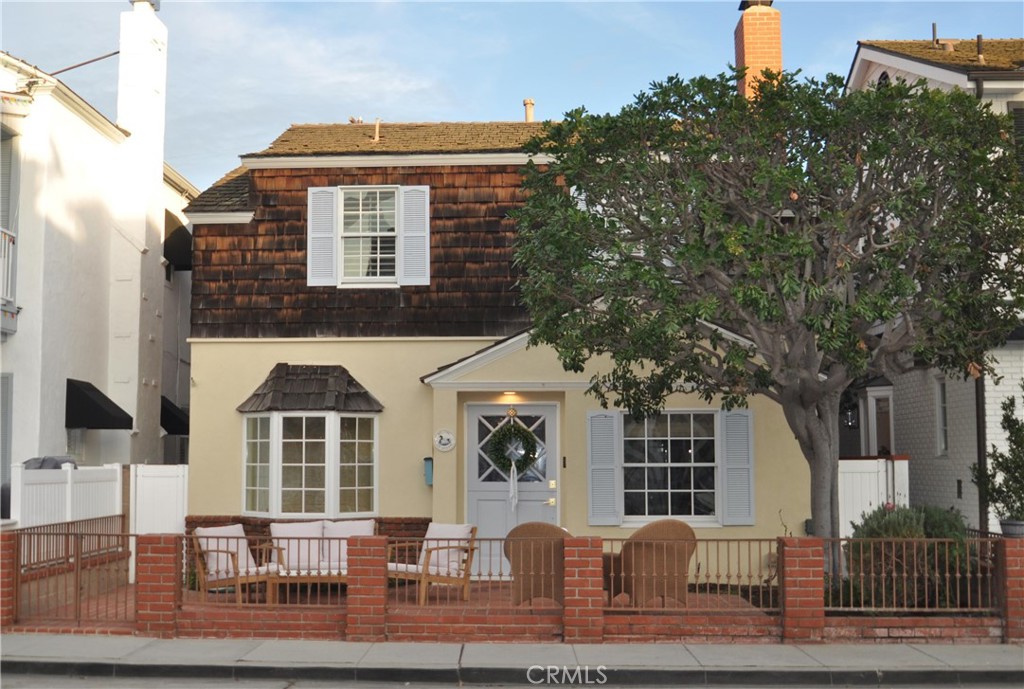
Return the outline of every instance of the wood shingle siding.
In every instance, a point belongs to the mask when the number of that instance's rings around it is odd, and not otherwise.
[[[192,336],[199,338],[264,337],[328,337],[507,336],[529,327],[528,315],[519,302],[513,260],[514,223],[507,215],[522,202],[521,177],[518,166],[478,166],[319,169],[257,169],[247,172],[253,221],[246,224],[197,224],[194,228]],[[429,286],[368,289],[306,286],[306,237],[307,189],[313,186],[430,185],[431,282]]]

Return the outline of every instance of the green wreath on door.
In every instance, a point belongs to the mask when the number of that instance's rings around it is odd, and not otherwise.
[[[537,460],[537,442],[533,433],[524,426],[511,420],[500,426],[491,434],[486,447],[487,454],[495,466],[507,475],[509,475],[514,462],[517,473],[521,474],[530,468]],[[522,448],[521,456],[517,451],[517,446]]]

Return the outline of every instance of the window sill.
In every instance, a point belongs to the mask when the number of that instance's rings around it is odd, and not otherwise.
[[[658,516],[659,517],[637,518],[625,518],[618,528],[629,529],[635,529],[662,519],[677,519],[695,528],[723,528],[722,523],[715,517],[686,517]]]

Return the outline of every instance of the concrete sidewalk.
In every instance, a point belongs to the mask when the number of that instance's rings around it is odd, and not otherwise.
[[[1024,687],[1024,645],[852,644],[785,645],[699,644],[547,644],[367,643],[332,641],[214,639],[158,639],[128,636],[12,634],[0,637],[0,668],[4,673],[145,677],[261,678],[484,684],[648,684],[697,686],[712,685],[840,685],[857,686],[997,684]]]

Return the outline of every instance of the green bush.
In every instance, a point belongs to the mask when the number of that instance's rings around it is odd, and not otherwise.
[[[905,507],[888,504],[862,515],[862,522],[853,524],[853,538],[878,540],[852,541],[845,546],[848,578],[842,585],[846,593],[841,598],[858,607],[894,608],[947,607],[954,605],[959,593],[960,575],[967,573],[970,561],[966,545],[966,526],[963,516],[957,511],[931,507]],[[940,543],[923,539],[944,539]]]

